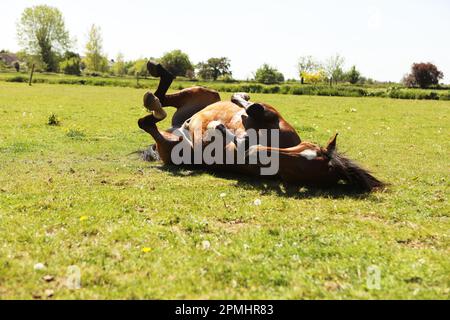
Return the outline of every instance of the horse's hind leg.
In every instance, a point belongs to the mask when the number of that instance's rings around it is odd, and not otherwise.
[[[185,89],[173,94],[166,95],[164,105],[168,106],[172,106],[178,109],[177,110],[172,117],[172,127],[176,128],[181,127],[184,122],[198,112],[208,106],[216,102],[220,101],[220,96],[218,92],[206,88],[200,87],[193,87]]]
[[[150,92],[145,93],[143,101],[144,105],[149,111],[153,111],[155,117],[159,120],[163,120],[167,115],[163,108],[167,91],[175,77],[160,64],[156,64],[148,60],[147,69],[150,74],[155,77],[159,77],[160,79],[157,89],[154,94]]]
[[[175,128],[181,127],[182,124],[196,113],[209,105],[221,100],[219,94],[215,91],[200,87],[191,87],[172,94],[165,94],[162,104],[160,99],[150,92],[147,92],[144,96],[144,105],[149,111],[153,111],[156,118],[162,121],[167,115],[162,107],[171,106],[177,109],[172,118],[172,127]]]
[[[159,81],[158,87],[154,94],[160,101],[163,106],[165,105],[164,101],[168,90],[171,84],[175,78],[175,76],[167,70],[160,64],[156,64],[149,60],[147,64],[147,69],[150,75],[160,78],[160,83]]]

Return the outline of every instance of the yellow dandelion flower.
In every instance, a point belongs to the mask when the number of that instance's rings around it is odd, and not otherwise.
[[[149,247],[144,247],[140,250],[144,253],[147,253],[151,251],[152,249]]]
[[[84,221],[88,219],[88,216],[84,215],[85,216],[81,216],[79,219],[80,221]]]

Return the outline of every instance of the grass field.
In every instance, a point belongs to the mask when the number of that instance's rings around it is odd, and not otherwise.
[[[325,96],[360,97],[384,97],[400,99],[439,100],[450,101],[450,87],[446,86],[425,89],[411,88],[407,88],[400,84],[392,83],[361,84],[353,85],[349,83],[340,83],[331,87],[327,84],[305,84],[301,85],[298,81],[290,81],[274,85],[267,85],[250,81],[238,81],[230,83],[219,81],[212,81],[206,82],[177,77],[173,83],[171,88],[179,90],[197,85],[206,86],[217,91],[224,92],[242,92],[272,94],[310,95]],[[141,88],[149,88],[156,89],[160,79],[150,77],[138,79],[128,76],[121,77],[109,76],[100,76],[96,77],[88,76],[78,76],[50,73],[36,73],[33,77],[33,83],[38,83],[72,85],[107,86]],[[19,73],[15,72],[0,72],[0,81],[20,83],[24,83],[29,81],[29,75],[23,72]]]
[[[132,88],[37,84],[30,88],[25,84],[0,82],[0,298],[90,298],[94,299],[127,298],[171,299],[176,298],[275,298],[297,299],[358,298],[366,299],[423,298],[450,299],[449,199],[450,101],[395,100],[383,98],[349,98],[254,94],[251,98],[275,105],[299,132],[302,138],[324,144],[334,131],[339,131],[338,148],[371,169],[375,175],[392,184],[386,191],[358,197],[326,191],[300,189],[296,196],[284,194],[276,181],[262,181],[164,167],[159,163],[147,163],[131,152],[147,147],[152,138],[137,128],[137,119],[146,113],[141,106],[144,90]],[[77,290],[66,289],[67,267],[77,265],[81,272],[81,288]],[[377,266],[381,273],[381,287],[369,289],[366,282],[369,266]],[[59,126],[46,125],[52,112],[62,121]],[[45,270],[34,270],[36,263],[44,263]],[[261,206],[254,205],[254,199],[261,199]]]

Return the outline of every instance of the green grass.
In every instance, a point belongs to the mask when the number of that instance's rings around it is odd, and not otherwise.
[[[39,84],[29,87],[25,84],[0,82],[0,299],[45,297],[45,290],[54,290],[54,298],[148,298],[152,299],[181,298],[282,298],[293,299],[360,298],[364,299],[427,298],[448,299],[450,282],[448,180],[450,140],[450,102],[436,101],[272,95],[252,95],[253,100],[259,100],[275,105],[295,127],[303,138],[324,144],[334,131],[339,131],[338,148],[374,171],[374,175],[392,184],[388,190],[363,197],[353,197],[322,191],[301,189],[296,196],[289,196],[279,190],[278,182],[263,181],[162,167],[161,163],[147,163],[130,153],[148,146],[152,139],[137,127],[137,119],[146,113],[141,106],[144,89]],[[67,267],[77,265],[81,269],[82,289],[70,290],[65,286]],[[377,265],[381,271],[381,290],[366,287],[367,267]],[[59,126],[47,125],[52,113],[59,119]],[[47,266],[42,272],[32,268],[39,261]],[[46,275],[55,276],[50,283],[41,278]],[[253,206],[254,199],[261,199],[261,206]],[[204,249],[204,241],[209,241],[211,247]],[[165,120],[161,127],[167,127],[170,120]]]
[[[254,82],[242,81],[227,83],[219,81],[209,82],[192,80],[178,77],[172,85],[172,88],[179,90],[197,85],[204,86],[214,89],[221,92],[242,92],[272,94],[281,94],[304,95],[356,97],[383,97],[401,99],[442,100],[450,100],[450,91],[448,86],[426,89],[410,89],[398,84],[378,84],[352,85],[348,83],[340,83],[331,87],[327,84],[321,84],[313,85],[307,84],[301,85],[297,82],[288,82],[276,85],[266,85]],[[129,76],[123,77],[117,77],[111,76],[107,77],[77,76],[49,73],[35,73],[32,83],[64,84],[79,85],[102,86],[128,87],[139,88],[150,88],[155,89],[159,83],[159,79],[150,77],[137,81],[137,79]],[[0,72],[0,81],[23,83],[27,83],[29,79],[29,75],[25,73]]]

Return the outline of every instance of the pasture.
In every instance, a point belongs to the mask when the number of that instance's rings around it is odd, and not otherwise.
[[[215,81],[199,81],[181,77],[177,77],[172,85],[172,89],[179,90],[197,85],[206,86],[217,91],[231,93],[240,92],[274,94],[308,95],[329,96],[356,97],[384,97],[400,99],[440,100],[450,101],[450,90],[449,86],[443,85],[429,89],[407,88],[400,84],[390,83],[364,84],[353,85],[346,83],[341,83],[331,87],[327,84],[305,84],[301,85],[297,82],[293,81],[289,81],[283,84],[269,85],[262,84],[252,81],[235,81],[231,82]],[[37,73],[33,78],[33,83],[61,84],[104,86],[109,86],[156,89],[160,79],[149,77],[137,79],[132,77],[126,76],[121,77],[113,76],[100,76],[96,77],[86,76],[76,76],[63,74],[47,73]],[[29,75],[23,72],[19,73],[15,72],[0,72],[0,81],[19,83],[25,83],[29,81]]]
[[[173,168],[142,161],[133,151],[144,149],[152,142],[150,136],[137,128],[137,119],[146,113],[142,106],[143,89],[68,85],[35,84],[31,88],[22,83],[0,82],[0,299],[66,298],[105,299],[128,298],[166,299],[181,298],[204,299],[325,299],[424,298],[449,299],[450,284],[448,180],[450,140],[450,101],[396,100],[385,98],[356,98],[252,94],[252,100],[266,102],[275,106],[298,131],[302,139],[324,144],[335,131],[339,132],[338,149],[372,170],[377,177],[391,184],[386,191],[363,196],[302,188],[295,194],[287,194],[277,181],[257,181],[243,177]],[[81,288],[76,290],[66,288],[67,267],[77,265],[81,272]],[[367,269],[376,265],[381,273],[380,288],[367,287]],[[55,127],[47,124],[53,112],[61,123]],[[34,270],[36,263],[44,263],[45,270]],[[221,93],[222,99],[229,99],[231,93]],[[169,117],[159,127],[169,127]]]

